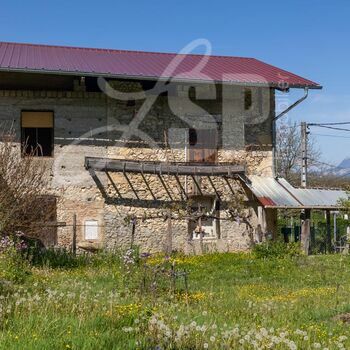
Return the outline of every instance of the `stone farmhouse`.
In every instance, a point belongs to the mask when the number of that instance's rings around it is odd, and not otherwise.
[[[274,165],[275,135],[276,120],[307,97],[308,89],[321,89],[319,84],[252,58],[142,52],[9,43],[0,43],[0,122],[3,130],[10,125],[16,132],[16,147],[20,156],[33,149],[39,160],[48,164],[50,169],[50,185],[46,192],[54,199],[56,229],[39,232],[43,244],[71,247],[75,249],[126,248],[133,244],[140,246],[142,251],[153,252],[174,250],[195,253],[211,250],[223,251],[246,250],[253,244],[276,234],[276,213],[278,208],[306,208],[317,207],[332,208],[334,201],[303,203],[295,189],[277,176]],[[290,89],[302,89],[303,96],[288,108],[279,106],[286,104],[285,93]]]

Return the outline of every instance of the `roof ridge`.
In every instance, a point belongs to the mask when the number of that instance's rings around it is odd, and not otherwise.
[[[258,59],[251,57],[236,56],[224,55],[216,55],[194,54],[192,53],[188,54],[172,52],[147,51],[138,50],[116,49],[101,48],[85,47],[66,45],[39,44],[37,43],[26,43],[14,42],[0,41],[0,45],[3,44],[26,46],[42,47],[55,48],[74,49],[79,50],[100,51],[107,52],[132,53],[164,55],[175,55],[194,56],[198,57],[205,56],[221,58],[231,58],[253,60],[258,60]]]

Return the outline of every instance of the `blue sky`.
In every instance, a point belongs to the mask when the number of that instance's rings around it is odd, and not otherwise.
[[[316,122],[350,121],[350,93],[348,86],[350,79],[350,44],[350,2],[341,0],[332,2],[328,0],[295,0],[286,2],[273,0],[228,1],[224,0],[212,1],[185,0],[113,1],[28,1],[11,0],[2,2],[0,16],[0,40],[10,41],[111,48],[176,52],[194,39],[205,38],[211,42],[214,54],[254,57],[286,69],[322,84],[325,89],[318,91],[311,91],[310,97],[287,116],[288,120],[302,120]],[[350,157],[350,138],[321,136],[315,135],[323,153],[323,160],[336,164],[346,157]],[[350,137],[350,132],[332,132],[326,129],[311,129],[316,134]],[[300,89],[288,95],[291,102],[303,93]]]

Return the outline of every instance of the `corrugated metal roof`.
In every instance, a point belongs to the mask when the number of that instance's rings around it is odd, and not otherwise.
[[[332,209],[340,208],[338,201],[343,198],[347,198],[346,192],[341,190],[321,189],[313,189],[295,188],[284,179],[280,178],[276,179],[272,177],[248,176],[251,183],[247,183],[247,185],[264,207],[277,208],[290,208],[301,209],[305,208]]]
[[[13,71],[40,72],[46,72],[62,74],[71,74],[118,77],[149,78],[153,79],[170,77],[186,81],[218,81],[230,83],[253,85],[266,84],[277,87],[281,87],[281,83],[285,83],[290,87],[298,87],[321,88],[319,84],[253,58],[231,57],[227,56],[179,55],[171,53],[162,53],[84,48],[0,42],[0,70]],[[174,70],[167,68],[176,56],[179,61]],[[195,69],[203,58],[207,57],[207,62],[201,70]]]

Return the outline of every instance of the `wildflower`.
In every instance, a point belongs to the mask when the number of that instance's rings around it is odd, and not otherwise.
[[[204,343],[203,346],[204,349],[208,349],[209,348],[209,344],[208,343]]]

